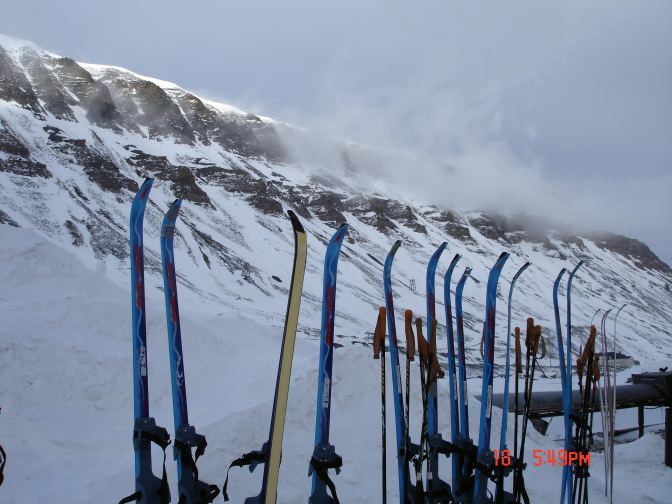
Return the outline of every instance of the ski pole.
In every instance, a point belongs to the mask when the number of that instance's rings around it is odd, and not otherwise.
[[[409,433],[410,429],[409,425],[410,411],[410,362],[414,360],[415,348],[415,342],[412,327],[412,317],[413,315],[411,310],[405,310],[404,316],[405,326],[406,348],[406,406],[405,410],[406,426],[405,424],[406,430],[405,436],[407,443],[410,442],[410,437]]]
[[[380,359],[380,364],[381,372],[380,376],[381,382],[381,414],[382,420],[381,424],[382,458],[381,462],[382,472],[382,503],[386,504],[386,406],[385,383],[385,347],[386,325],[386,308],[380,306],[376,326],[374,333],[373,348],[374,353],[373,358]]]
[[[421,392],[423,411],[421,428],[420,449],[414,464],[416,472],[416,500],[419,504],[424,502],[425,494],[422,482],[422,463],[425,457],[426,452],[427,420],[428,398],[429,364],[428,360],[429,346],[422,333],[422,319],[416,318],[415,322],[416,326],[417,346],[419,357],[421,384]]]

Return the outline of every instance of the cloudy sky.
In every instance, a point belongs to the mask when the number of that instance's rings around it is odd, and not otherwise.
[[[81,61],[120,65],[146,75],[172,81],[198,93],[262,114],[367,144],[419,153],[447,166],[458,165],[469,174],[458,184],[441,184],[442,171],[425,171],[426,181],[414,174],[415,196],[437,202],[459,201],[461,206],[505,206],[508,201],[531,199],[538,211],[589,227],[605,228],[644,240],[664,261],[672,262],[672,1],[630,1],[424,1],[420,2],[347,0],[326,3],[313,0],[180,1],[118,0],[112,3],[65,0],[50,2],[24,0],[5,2],[0,23],[1,33],[28,39],[49,50]]]

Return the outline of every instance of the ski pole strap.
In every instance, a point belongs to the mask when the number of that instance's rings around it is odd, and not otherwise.
[[[268,455],[267,450],[267,443],[265,443],[260,450],[248,452],[232,462],[227,470],[226,477],[222,491],[225,502],[229,500],[228,494],[227,492],[230,468],[235,467],[249,467],[250,472],[253,472],[257,465],[265,463]]]
[[[324,482],[330,490],[333,504],[339,504],[335,484],[329,476],[328,470],[333,469],[339,474],[342,466],[342,457],[335,453],[335,449],[333,445],[321,445],[316,448],[310,461],[309,470],[309,476],[313,471],[320,480]]]
[[[0,486],[1,486],[4,480],[4,469],[6,464],[7,456],[6,458],[6,453],[2,446],[0,444]]]

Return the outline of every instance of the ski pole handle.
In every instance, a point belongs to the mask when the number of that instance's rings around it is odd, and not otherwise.
[[[413,314],[411,310],[405,310],[405,327],[406,345],[407,359],[410,361],[414,361],[415,350],[415,341],[412,326],[412,320]]]
[[[534,328],[534,319],[530,317],[527,320],[526,334],[526,338],[525,345],[527,349],[531,348],[533,336]]]
[[[374,332],[373,347],[373,359],[379,359],[381,349],[384,353],[385,344],[386,322],[386,307],[380,307],[378,313],[378,317],[376,325]]]
[[[521,354],[520,333],[520,327],[515,327],[514,333],[515,339],[515,359],[516,373],[521,375],[522,371],[522,358]]]

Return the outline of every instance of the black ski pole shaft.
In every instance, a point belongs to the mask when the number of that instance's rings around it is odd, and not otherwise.
[[[432,319],[430,328],[429,351],[427,355],[428,363],[426,371],[427,375],[426,382],[427,392],[426,396],[429,402],[429,395],[432,385],[436,383],[437,379],[444,376],[443,372],[436,357],[436,333],[437,323],[436,319]],[[433,462],[433,454],[431,448],[429,437],[429,430],[427,425],[427,430],[425,439],[427,459],[427,465],[429,501],[430,504],[434,503],[434,495],[435,485],[435,481],[438,481],[438,476],[435,464]]]
[[[426,455],[426,438],[428,433],[427,416],[429,388],[429,363],[428,359],[429,353],[429,345],[423,336],[422,327],[422,319],[416,318],[417,349],[419,354],[421,385],[422,409],[423,410],[421,427],[420,448],[415,462],[416,478],[416,500],[420,503],[424,502],[425,494],[422,481],[422,463]]]
[[[518,460],[518,436],[519,414],[519,376],[522,370],[520,336],[520,327],[516,327],[514,331],[515,341],[514,345],[515,355],[515,384],[514,417],[514,460]],[[516,484],[516,478],[518,470],[517,467],[514,471],[514,494],[515,496]]]
[[[524,398],[524,409],[521,430],[520,460],[518,474],[515,483],[517,483],[515,497],[517,503],[519,504],[523,493],[523,469],[524,453],[528,420],[531,400],[531,392],[536,361],[536,353],[541,335],[541,327],[535,326],[533,318],[528,318],[527,322],[526,341],[526,362]]]
[[[386,405],[386,390],[385,377],[386,373],[385,350],[386,316],[386,311],[385,307],[380,307],[376,327],[374,333],[374,340],[373,345],[374,355],[374,359],[380,359],[381,363],[380,365],[381,373],[380,375],[381,387],[381,447],[382,493],[382,503],[386,504]]]
[[[409,422],[410,418],[410,385],[411,381],[410,376],[410,362],[415,360],[415,340],[412,327],[412,317],[413,315],[411,310],[405,310],[404,315],[405,328],[406,346],[406,384],[405,425],[406,429],[405,436],[405,442],[410,444],[410,426]]]

